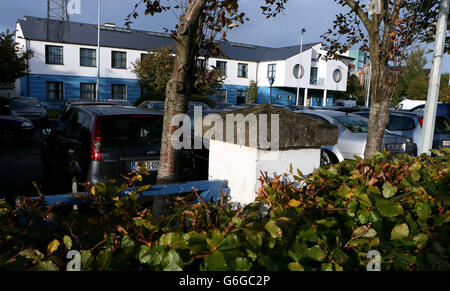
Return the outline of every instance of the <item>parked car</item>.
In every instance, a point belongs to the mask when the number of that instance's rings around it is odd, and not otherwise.
[[[364,152],[367,142],[368,126],[368,119],[359,115],[335,111],[319,110],[315,110],[311,111],[297,111],[301,114],[305,114],[309,116],[332,124],[337,126],[339,130],[338,137],[338,145],[322,147],[322,155],[325,163],[337,163],[347,159],[355,159],[354,156],[364,157]],[[396,135],[386,131],[383,138],[382,145],[382,149],[390,152],[396,154],[406,153],[411,154],[413,150],[413,146],[410,139],[404,136]]]
[[[137,106],[138,108],[147,109],[154,111],[158,111],[162,112],[164,111],[165,103],[164,101],[144,101],[138,106]]]
[[[8,105],[11,113],[13,115],[27,119],[31,121],[36,125],[41,126],[46,126],[48,119],[47,111],[43,105],[42,105],[38,99],[31,97],[14,97],[12,98],[2,98],[5,99],[1,102],[5,105]]]
[[[420,114],[397,111],[391,111],[389,123],[386,129],[392,133],[405,136],[411,139],[413,143],[413,154],[417,155],[421,152],[420,148],[422,137],[423,114]],[[448,119],[442,116],[437,116],[435,123],[435,130],[433,138],[433,148],[446,147],[450,147],[450,123]],[[355,112],[355,114],[368,118],[370,114],[367,112]]]
[[[343,99],[337,99],[333,101],[333,106],[344,107],[356,107],[357,105],[357,104],[356,100],[352,99],[345,100]]]
[[[71,185],[70,189],[73,193],[78,192],[78,186],[80,182],[90,182],[94,184],[113,179],[119,184],[126,181],[123,177],[129,173],[141,169],[149,170],[150,176],[143,176],[142,184],[155,184],[159,167],[163,114],[131,107],[111,106],[74,106],[62,115],[56,128],[48,132],[41,149],[41,155],[44,167],[45,178],[50,178],[54,181],[62,181],[64,185]],[[192,168],[192,157],[189,149],[182,154],[181,165],[183,170],[180,179],[191,180],[194,175]]]
[[[423,100],[418,100],[404,99],[394,108],[397,110],[410,110],[420,105],[423,105],[427,102]]]
[[[222,109],[226,109],[232,107],[233,105],[233,104],[225,102],[212,102],[208,104],[210,108],[214,109],[218,109],[218,110]]]
[[[437,106],[437,115],[442,116],[449,118],[450,118],[450,103],[438,103]],[[425,108],[425,104],[423,104],[418,106],[417,106],[410,110],[410,112],[422,114],[423,116]]]
[[[35,127],[33,123],[29,120],[25,118],[16,115],[11,112],[10,104],[10,100],[7,98],[0,98],[0,136],[1,142],[6,144],[11,142],[17,139],[27,138],[33,136],[35,132]]]
[[[112,104],[124,106],[131,106],[131,104],[128,100],[118,99],[106,99],[102,101],[109,104]]]
[[[91,99],[67,99],[65,103],[60,111],[59,117],[60,117],[65,113],[70,110],[73,106],[90,105],[116,105],[104,101],[100,101]]]

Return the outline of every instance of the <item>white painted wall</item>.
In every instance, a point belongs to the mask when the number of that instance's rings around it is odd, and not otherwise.
[[[34,51],[34,56],[30,61],[30,67],[33,74],[58,74],[72,76],[97,77],[97,67],[88,67],[80,66],[80,48],[95,49],[98,47],[81,45],[56,43],[37,41],[30,41],[30,44],[28,48]],[[132,72],[133,68],[133,63],[140,59],[142,53],[147,53],[144,51],[128,50],[105,47],[101,47],[100,53],[101,75],[102,77],[119,78],[136,79],[136,75]],[[45,49],[46,45],[50,45],[63,46],[64,54],[64,65],[54,65],[45,63]],[[127,52],[127,69],[114,69],[111,67],[112,63],[112,51]]]
[[[216,179],[227,180],[231,191],[231,202],[237,202],[245,205],[254,201],[257,195],[257,192],[261,185],[257,180],[260,176],[261,171],[267,172],[269,177],[273,178],[277,175],[282,175],[289,172],[290,164],[292,164],[294,169],[300,169],[303,174],[307,175],[311,173],[320,166],[320,149],[303,149],[282,151],[276,152],[260,150],[253,148],[237,145],[215,140],[210,140],[209,173],[209,179],[212,180]]]
[[[230,85],[249,86],[251,80],[256,81],[257,62],[252,62],[235,60],[216,58],[209,58],[207,64],[210,68],[216,66],[216,61],[223,61],[227,63],[227,75],[224,81],[224,85]],[[248,64],[248,77],[244,78],[238,77],[238,63]]]

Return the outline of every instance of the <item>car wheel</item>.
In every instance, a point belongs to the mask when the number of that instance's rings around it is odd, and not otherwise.
[[[323,150],[321,150],[321,155],[320,166],[325,166],[333,164],[332,160],[330,156],[327,151]]]

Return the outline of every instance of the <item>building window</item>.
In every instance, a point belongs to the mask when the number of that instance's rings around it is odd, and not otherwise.
[[[47,82],[46,85],[46,99],[49,100],[63,100],[64,98],[63,90],[64,86],[62,82]]]
[[[342,74],[340,70],[338,69],[336,69],[333,73],[333,80],[337,83],[339,83],[342,79]]]
[[[247,99],[246,92],[245,90],[237,90],[237,98],[236,103],[237,105],[242,104],[246,104]]]
[[[127,62],[126,58],[127,58],[126,52],[124,52],[112,51],[112,68],[119,69],[125,69],[127,68],[126,64]]]
[[[218,90],[216,93],[216,101],[219,102],[227,102],[227,90]]]
[[[276,74],[276,64],[269,64],[268,67],[268,71],[267,78],[275,78]]]
[[[216,61],[216,70],[217,68],[221,72],[223,76],[227,76],[227,62],[221,61]]]
[[[96,99],[96,84],[94,83],[83,83],[81,84],[80,85],[80,98],[83,99]]]
[[[248,76],[248,64],[239,63],[238,66],[238,77],[243,78],[247,78]]]
[[[311,67],[310,84],[315,85],[319,84],[318,83],[318,68],[314,67]]]
[[[112,99],[117,99],[126,100],[126,85],[122,85],[114,84],[112,86]]]
[[[81,66],[92,67],[96,67],[96,49],[88,49],[80,48],[80,64]]]
[[[298,65],[295,65],[293,70],[293,74],[296,79],[302,79],[304,75],[304,67],[302,65],[296,64]]]
[[[145,59],[146,56],[147,58],[148,54],[146,53],[141,53],[141,57],[140,61],[143,62]]]
[[[206,60],[204,59],[197,59],[197,68],[203,69],[206,68]]]
[[[52,46],[46,45],[46,54],[45,56],[46,60],[46,64],[56,64],[63,65],[63,47],[61,46]]]

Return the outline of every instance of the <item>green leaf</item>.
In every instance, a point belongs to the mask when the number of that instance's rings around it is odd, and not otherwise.
[[[357,213],[356,218],[359,222],[361,224],[367,224],[369,220],[370,216],[370,212],[366,210],[359,210]]]
[[[343,264],[347,262],[349,258],[347,254],[343,251],[340,249],[335,249],[331,254],[332,258],[339,264]]]
[[[408,237],[409,233],[409,228],[407,224],[405,223],[404,223],[394,227],[391,232],[391,240],[402,239]]]
[[[49,260],[41,262],[42,261],[37,264],[36,269],[40,271],[59,271],[59,269],[56,264]]]
[[[317,242],[318,237],[317,234],[317,229],[312,227],[305,230],[299,231],[297,234],[296,239],[299,240],[304,240],[313,242]]]
[[[388,199],[394,196],[397,192],[397,187],[394,186],[388,182],[386,182],[383,186],[382,193],[384,197]]]
[[[359,194],[357,197],[358,201],[360,202],[361,206],[362,207],[366,208],[367,207],[372,207],[372,203],[370,199],[367,194]]]
[[[291,271],[304,271],[304,269],[302,265],[297,262],[292,262],[288,264],[288,269]]]
[[[165,246],[157,246],[153,248],[150,248],[145,245],[141,245],[138,252],[138,259],[142,265],[143,264],[153,266],[158,266],[162,261],[165,254]]]
[[[269,220],[265,225],[265,229],[268,231],[272,238],[281,238],[282,236],[282,231],[280,227],[275,223],[277,222],[273,220]]]
[[[351,188],[350,188],[345,184],[341,186],[338,190],[337,195],[342,196],[340,197],[345,197],[345,195],[351,192]]]
[[[431,210],[429,204],[425,202],[418,202],[417,204],[416,202],[415,210],[420,219],[426,220],[427,219],[431,216]]]
[[[417,234],[413,239],[414,242],[419,249],[423,249],[425,246],[428,240],[428,236],[425,234]]]
[[[357,201],[352,201],[348,203],[347,209],[347,213],[350,217],[354,217],[359,205]]]
[[[321,266],[321,271],[333,271],[333,264],[329,263],[322,263]]]
[[[172,245],[176,243],[181,240],[181,235],[182,234],[173,232],[171,233],[167,233],[162,235],[159,240],[159,244],[162,245]]]
[[[398,216],[403,214],[403,209],[400,203],[396,202],[392,202],[391,200],[382,199],[378,199],[376,203],[376,207],[380,212],[383,216],[389,217],[393,217]]]
[[[35,264],[41,260],[45,257],[39,250],[31,249],[27,249],[25,250],[20,252],[19,255],[24,257],[28,259],[32,259],[33,260],[33,264]]]
[[[304,258],[309,256],[309,249],[305,243],[302,243],[298,241],[295,241],[291,247],[288,252],[288,256],[297,262]]]
[[[309,257],[316,261],[321,261],[325,259],[326,255],[325,253],[319,245],[315,245],[309,249]]]
[[[204,260],[204,271],[227,271],[228,267],[226,261],[222,252],[218,251],[217,251],[212,254],[206,258]]]
[[[72,240],[69,236],[65,235],[63,238],[63,242],[66,248],[69,250],[72,248]]]
[[[121,243],[121,247],[134,247],[135,244],[134,243],[131,237],[127,235],[125,235],[122,239]]]
[[[316,224],[323,225],[327,228],[330,228],[337,224],[338,222],[335,218],[331,217],[329,217],[327,218],[321,219],[316,221]]]
[[[450,222],[450,211],[445,211],[445,212],[441,214],[437,217],[435,218],[434,222],[434,226],[440,226],[446,223]]]
[[[176,250],[172,249],[165,255],[162,261],[163,271],[182,271],[183,262]]]
[[[248,259],[240,257],[238,257],[235,261],[235,267],[233,271],[250,271],[253,265]]]
[[[47,248],[47,252],[49,256],[50,255],[56,251],[59,247],[60,246],[60,242],[56,239],[49,243],[49,244]]]

